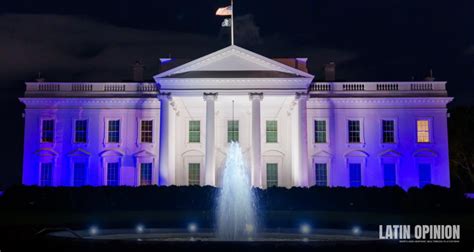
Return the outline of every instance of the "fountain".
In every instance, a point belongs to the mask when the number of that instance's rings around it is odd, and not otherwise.
[[[235,142],[230,142],[223,174],[222,186],[217,199],[217,237],[221,240],[245,240],[252,239],[256,231],[256,213],[254,197],[252,190],[249,176],[247,172],[239,143]]]
[[[242,246],[241,241],[251,241],[260,243],[262,247],[271,246],[277,242],[282,250],[290,250],[290,247],[285,247],[285,243],[304,242],[298,246],[304,247],[303,243],[314,242],[326,242],[330,241],[345,242],[361,241],[372,242],[378,240],[378,234],[374,232],[362,232],[359,228],[351,230],[336,230],[326,229],[312,230],[308,223],[300,224],[300,231],[289,228],[270,229],[264,226],[260,231],[258,226],[255,196],[240,145],[236,142],[231,142],[229,145],[222,178],[222,186],[216,198],[216,229],[198,229],[197,223],[191,222],[186,230],[175,228],[146,228],[141,224],[134,229],[104,229],[99,231],[98,227],[94,226],[88,230],[48,229],[39,232],[51,238],[63,239],[118,240],[125,242],[158,242],[162,246],[173,246],[178,243],[201,241],[213,249],[211,242],[228,242],[234,246]],[[180,248],[185,249],[193,248],[192,242]]]

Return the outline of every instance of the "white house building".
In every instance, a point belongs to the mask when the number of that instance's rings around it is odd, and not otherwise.
[[[231,46],[154,75],[154,82],[127,82],[113,83],[27,82],[25,97],[19,99],[25,104],[25,129],[23,183],[29,185],[57,186],[108,185],[208,185],[219,186],[228,143],[238,140],[244,152],[253,185],[258,187],[283,186],[385,186],[398,185],[404,188],[434,184],[449,187],[449,167],[446,106],[451,100],[445,89],[446,82],[431,81],[415,82],[335,82],[331,76],[332,64],[327,69],[328,82],[313,82],[313,76],[306,71],[306,59],[270,59],[237,46]]]

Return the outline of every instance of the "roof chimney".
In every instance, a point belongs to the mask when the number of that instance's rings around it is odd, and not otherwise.
[[[41,72],[38,72],[38,77],[36,78],[36,82],[44,82],[45,80],[46,79],[41,76]]]
[[[133,66],[133,81],[136,82],[143,82],[144,78],[143,76],[144,74],[144,66],[141,62],[137,60]]]
[[[433,76],[433,71],[434,70],[430,69],[429,76],[425,77],[425,81],[434,81],[435,79]]]
[[[325,65],[324,70],[325,81],[335,81],[335,76],[336,64],[334,62],[330,62],[330,63]]]

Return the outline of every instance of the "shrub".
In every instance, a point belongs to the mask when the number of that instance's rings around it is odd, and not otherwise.
[[[1,209],[20,210],[49,211],[99,211],[122,210],[155,210],[188,211],[212,211],[215,207],[215,200],[219,189],[211,186],[176,186],[162,187],[154,186],[132,187],[123,186],[117,187],[47,187],[25,186],[13,186],[6,190],[0,200]],[[368,187],[351,188],[333,187],[287,188],[254,189],[254,193],[257,200],[258,207],[262,210],[273,210],[290,211],[295,210],[336,211],[413,212],[429,211],[433,212],[474,211],[474,201],[465,197],[463,193],[447,188],[429,185],[423,188],[410,188],[407,192],[398,187],[386,187],[382,188]]]

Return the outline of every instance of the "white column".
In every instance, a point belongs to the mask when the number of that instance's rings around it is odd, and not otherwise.
[[[217,98],[217,93],[204,93],[204,99],[206,102],[206,128],[205,151],[205,185],[215,186],[215,101]]]
[[[298,161],[299,159],[298,166],[298,176],[296,182],[297,182],[296,186],[307,187],[309,182],[308,156],[307,135],[307,105],[306,107],[308,96],[306,93],[296,93],[296,98],[298,102],[297,106],[298,106],[297,116],[298,144]]]
[[[262,174],[261,169],[262,162],[261,151],[261,108],[260,103],[263,98],[263,93],[250,93],[250,99],[252,103],[252,129],[251,133],[252,145],[252,176],[253,186],[258,187],[262,187],[261,174]]]
[[[159,172],[158,185],[170,185],[170,173],[169,160],[170,138],[169,140],[170,134],[169,128],[170,118],[169,114],[170,112],[170,103],[171,97],[170,93],[163,93],[158,96],[161,102],[160,113],[160,133],[159,156]]]

